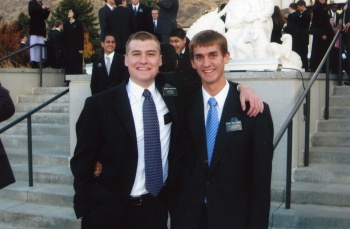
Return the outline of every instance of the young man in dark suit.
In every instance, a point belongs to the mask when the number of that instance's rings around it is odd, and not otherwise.
[[[124,57],[121,55],[114,52],[116,46],[115,37],[111,34],[106,34],[101,44],[104,51],[104,55],[93,63],[93,67],[90,86],[92,95],[96,94],[116,86],[123,82],[128,76],[127,69],[124,64]]]
[[[134,12],[136,18],[137,26],[137,31],[146,31],[151,33],[153,32],[152,28],[153,29],[152,19],[151,8],[143,4],[141,4],[139,0],[131,0],[131,5],[128,6],[128,8]]]
[[[188,46],[189,42],[188,38],[186,36],[186,32],[181,28],[177,28],[173,30],[172,30],[170,34],[170,44],[173,45],[177,53],[178,65],[176,72],[178,75],[182,80],[190,89],[191,90],[196,90],[201,87],[201,81],[199,76],[196,70],[192,67],[189,52]]]
[[[102,42],[106,32],[107,28],[107,17],[110,12],[114,10],[115,5],[115,1],[113,0],[105,0],[106,4],[101,8],[100,8],[98,13],[100,28],[101,32],[100,33],[100,38]]]
[[[15,178],[14,176],[8,159],[4,148],[0,139],[0,189],[4,188],[6,186],[15,182]],[[2,87],[0,82],[0,122],[4,121],[8,119],[14,114],[15,110],[15,108],[12,100],[9,94],[9,91]]]
[[[125,46],[127,41],[131,34],[137,31],[137,25],[136,18],[133,12],[128,8],[126,8],[126,0],[114,0],[117,6],[112,12],[108,14],[107,19],[107,32],[113,34],[116,40],[116,52],[122,55],[126,54],[125,53]]]
[[[203,86],[188,102],[186,121],[185,125],[189,131],[187,137],[188,167],[187,179],[171,221],[172,228],[189,229],[244,228],[268,228],[270,201],[270,190],[273,150],[273,124],[268,105],[264,103],[264,111],[255,117],[249,117],[246,112],[241,109],[239,99],[239,93],[234,84],[226,80],[224,74],[224,66],[229,60],[230,55],[227,48],[227,39],[222,35],[210,29],[199,33],[193,38],[190,44],[190,55],[193,67],[197,70],[201,78]]]
[[[161,38],[161,42],[169,43],[170,33],[173,29],[177,28],[177,20],[176,20],[179,7],[179,0],[154,0],[154,1],[160,8],[157,27],[157,32],[160,34]]]
[[[62,67],[62,54],[63,42],[62,33],[63,25],[62,21],[58,20],[56,20],[54,25],[54,29],[52,29],[48,40],[48,47],[50,47],[52,57],[52,61],[50,63],[52,68],[59,69]]]
[[[309,30],[311,18],[310,14],[307,12],[306,5],[305,1],[301,0],[299,0],[297,3],[298,14],[299,16],[297,23],[297,34],[296,39],[298,40],[296,46],[296,50],[294,50],[298,53],[301,58],[302,62],[302,68],[304,68],[306,72],[307,70],[308,72],[308,57],[307,59],[309,40]],[[294,44],[294,39],[293,42]]]
[[[293,40],[292,43],[292,50],[296,52],[298,44],[298,37],[297,31],[299,18],[299,14],[297,10],[297,4],[295,3],[291,3],[289,6],[289,14],[287,20],[287,25],[283,30],[284,32],[289,34],[291,35]]]

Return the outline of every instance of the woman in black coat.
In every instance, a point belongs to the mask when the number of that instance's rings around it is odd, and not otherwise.
[[[64,23],[63,34],[63,59],[65,71],[65,75],[78,74],[82,74],[83,53],[84,47],[84,35],[82,22],[78,19],[79,15],[76,9],[71,9],[68,14],[69,21]]]
[[[322,60],[334,37],[333,29],[330,23],[329,18],[327,11],[328,9],[327,4],[327,0],[316,0],[312,10],[313,11],[312,22],[310,29],[310,33],[313,34],[312,53],[311,51],[310,67],[311,71],[315,71],[319,65]],[[323,68],[325,70],[325,64]]]
[[[5,187],[10,184],[15,182],[15,179],[9,162],[1,140],[0,141],[0,189],[4,188]],[[9,94],[9,91],[4,88],[3,88],[0,83],[0,122],[1,122],[9,118],[14,114],[15,110],[13,102]]]

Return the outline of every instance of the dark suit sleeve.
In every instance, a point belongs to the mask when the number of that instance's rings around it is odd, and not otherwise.
[[[0,88],[0,122],[1,122],[8,119],[14,114],[15,110],[14,104],[9,94],[9,91],[3,87],[1,85]]]
[[[264,104],[264,112],[257,116],[253,129],[253,135],[251,139],[252,153],[252,169],[251,173],[252,179],[251,190],[252,188],[250,219],[248,228],[267,228],[268,224],[270,204],[270,197],[271,175],[272,169],[273,147],[273,124],[268,104]]]
[[[161,1],[160,1],[156,4],[161,8],[168,9],[172,7],[174,3],[174,0],[163,0]]]
[[[100,31],[100,37],[101,41],[102,41],[105,34],[106,34],[107,18],[107,13],[104,7],[103,7],[99,10],[98,14],[100,26],[101,33]]]
[[[75,191],[74,200],[74,208],[77,218],[80,218],[88,213],[90,209],[90,204],[91,194],[95,180],[93,173],[99,150],[99,146],[101,145],[101,135],[98,120],[98,116],[96,113],[96,108],[90,96],[86,101],[82,112],[76,125],[77,143],[74,153],[74,155],[70,162],[72,172],[74,177],[74,181],[73,183]]]
[[[91,80],[90,86],[91,90],[91,94],[94,95],[99,91],[98,87],[97,76],[98,75],[97,72],[97,67],[96,63],[93,63],[93,67],[92,71]]]
[[[136,18],[134,14],[134,12],[133,14],[129,8],[126,8],[129,10],[130,10],[129,16],[130,18],[129,22],[130,20],[130,27],[131,33],[133,33],[137,32],[138,27],[137,24]]]

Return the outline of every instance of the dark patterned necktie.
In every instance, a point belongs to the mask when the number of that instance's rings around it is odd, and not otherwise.
[[[161,189],[163,185],[163,177],[162,164],[161,153],[160,134],[158,118],[156,108],[151,94],[149,90],[145,89],[143,95],[145,98],[143,105],[143,116],[144,138],[144,148],[145,166],[146,184],[146,188],[153,196],[157,196]]]

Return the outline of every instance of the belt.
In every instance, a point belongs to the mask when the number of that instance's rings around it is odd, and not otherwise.
[[[154,197],[149,193],[146,194],[138,196],[130,196],[129,200],[129,204],[132,206],[139,206],[147,204],[149,201],[155,199],[155,197]]]

